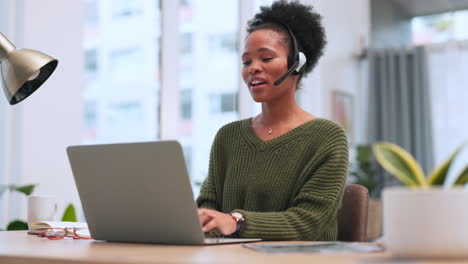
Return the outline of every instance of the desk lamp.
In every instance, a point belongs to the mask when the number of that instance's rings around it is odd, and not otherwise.
[[[49,77],[58,65],[58,61],[51,57],[38,51],[26,49],[16,50],[16,47],[0,32],[0,84],[10,105],[16,104],[22,101],[40,87]]]

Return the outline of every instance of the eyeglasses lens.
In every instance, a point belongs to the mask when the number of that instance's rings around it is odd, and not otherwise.
[[[66,236],[67,232],[66,230],[57,228],[58,229],[53,228],[51,229],[49,229],[43,234],[47,237],[53,239],[57,239],[62,238]]]

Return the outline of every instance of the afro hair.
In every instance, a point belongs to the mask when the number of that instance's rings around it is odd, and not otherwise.
[[[307,59],[304,71],[304,75],[312,71],[319,59],[323,55],[323,51],[326,44],[326,40],[325,31],[321,23],[322,17],[309,6],[304,5],[296,1],[292,2],[277,1],[270,6],[262,6],[259,13],[256,14],[252,20],[248,21],[247,29],[247,33],[250,34],[256,30],[266,28],[271,29],[277,32],[285,33],[289,37],[287,29],[284,25],[286,25],[290,28],[296,39],[299,51],[304,53]]]

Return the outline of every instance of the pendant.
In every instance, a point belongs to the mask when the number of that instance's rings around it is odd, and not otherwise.
[[[272,128],[269,128],[268,133],[270,135],[271,135],[273,131],[272,132]]]

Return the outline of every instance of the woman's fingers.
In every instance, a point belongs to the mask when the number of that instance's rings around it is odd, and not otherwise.
[[[216,229],[224,235],[229,235],[235,232],[236,227],[236,223],[234,219],[228,214],[222,213],[215,210],[207,209],[203,208],[198,210],[199,219],[202,225],[202,231],[207,232]]]
[[[213,210],[205,209],[199,209],[198,212],[199,217],[201,225],[203,226],[205,225],[215,217],[215,213],[214,215]],[[216,212],[215,210],[214,212]]]
[[[207,223],[208,224],[203,225],[202,230],[203,232],[207,232],[212,230],[216,228],[217,228],[216,218],[213,219]]]

